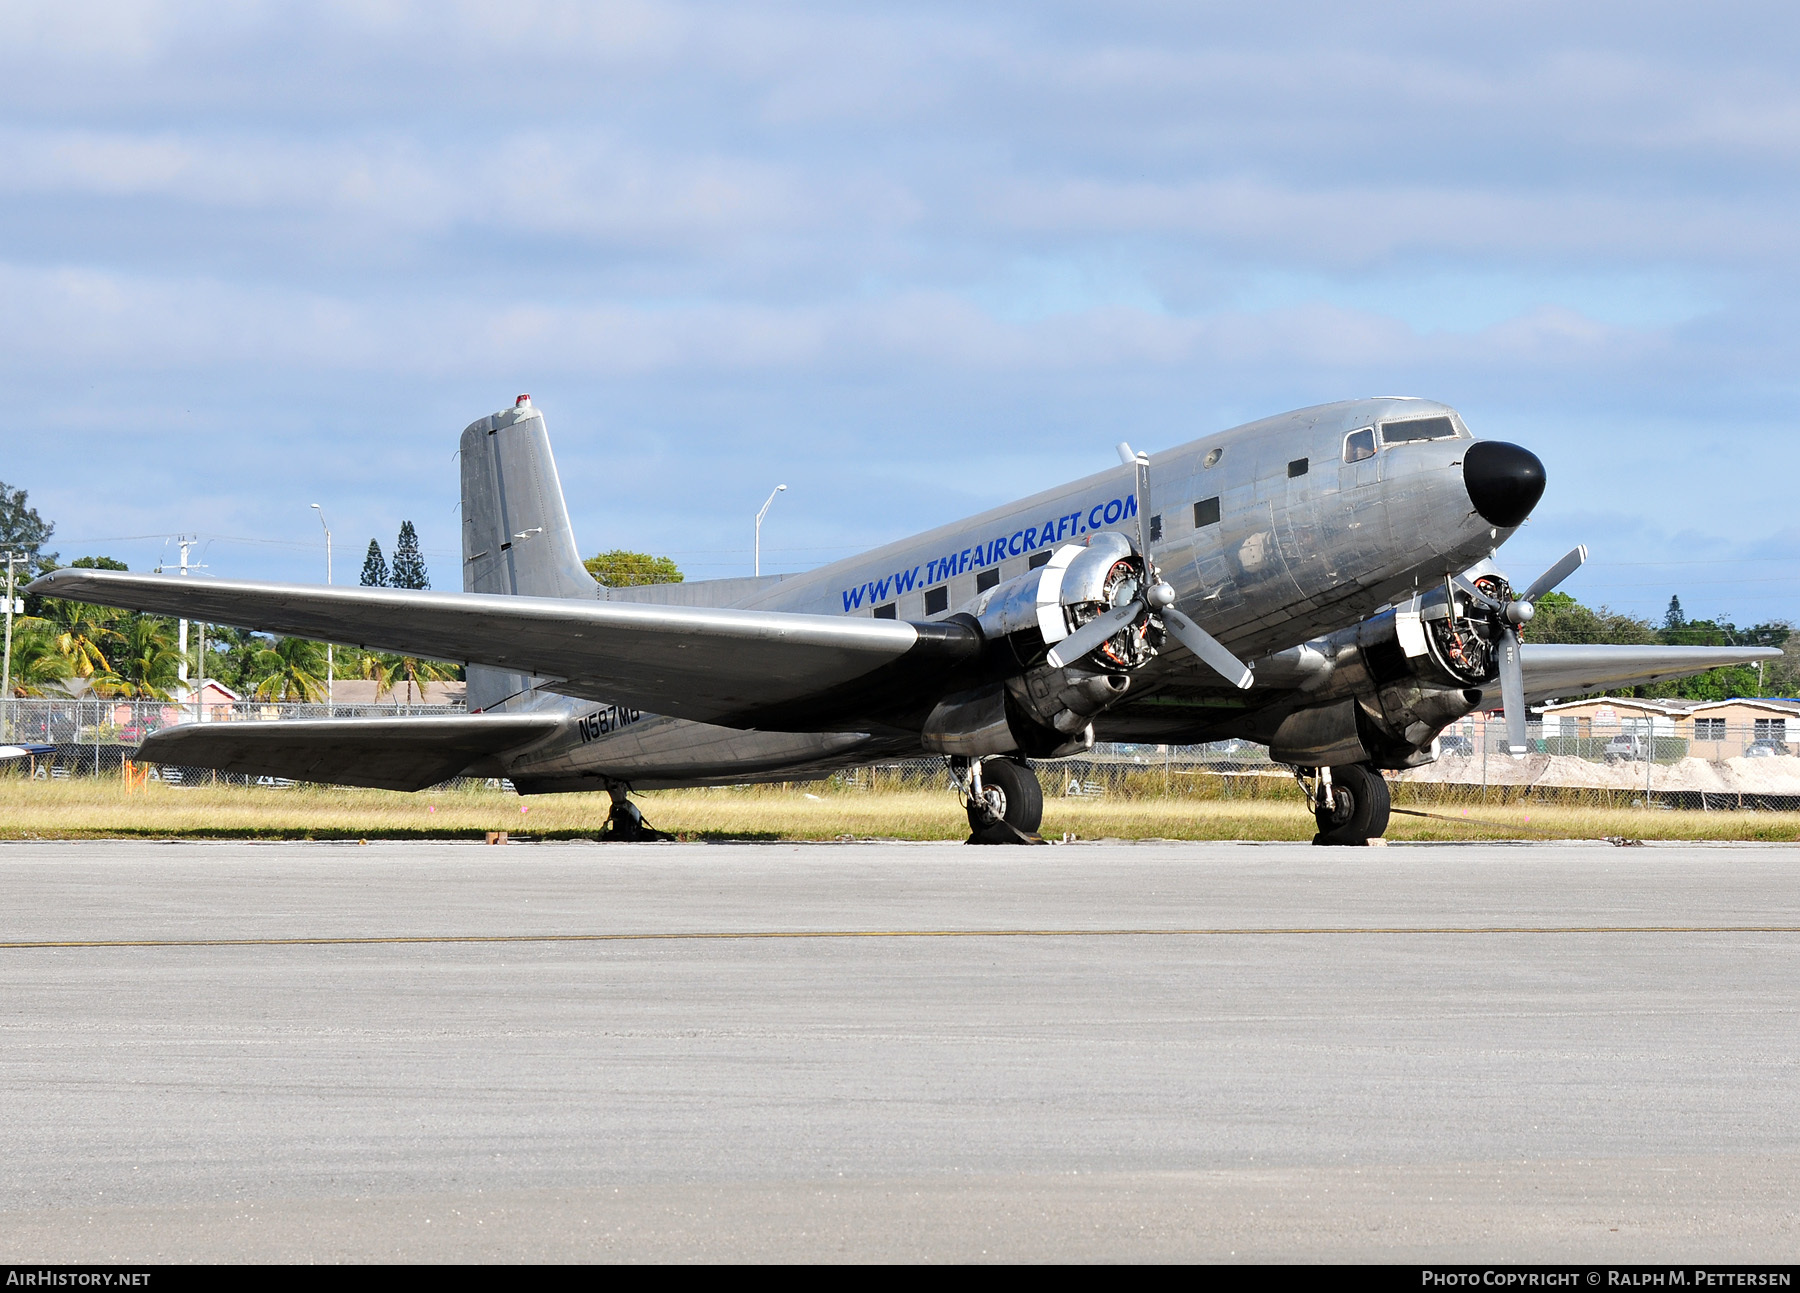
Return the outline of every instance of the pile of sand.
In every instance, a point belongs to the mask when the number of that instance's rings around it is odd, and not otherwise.
[[[1644,789],[1647,771],[1643,761],[1593,762],[1566,755],[1533,754],[1517,759],[1498,753],[1487,754],[1484,774],[1482,754],[1446,756],[1431,764],[1399,774],[1399,780],[1443,784],[1562,787],[1625,790]],[[1739,757],[1715,763],[1691,756],[1669,765],[1655,764],[1648,770],[1651,791],[1800,795],[1800,756],[1752,759]]]

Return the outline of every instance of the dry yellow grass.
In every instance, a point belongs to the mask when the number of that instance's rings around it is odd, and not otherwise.
[[[323,787],[272,789],[150,786],[131,796],[113,779],[37,782],[0,777],[0,838],[478,838],[491,829],[551,838],[591,837],[599,831],[610,807],[604,794],[520,797],[488,788],[410,794]],[[963,813],[947,791],[854,792],[815,787],[656,791],[636,797],[650,822],[688,838],[829,840],[837,837],[954,840],[968,833]],[[1425,800],[1409,789],[1400,805],[1435,815],[1427,818],[1396,813],[1387,836],[1397,840],[1512,838],[1603,838],[1794,841],[1800,838],[1800,813],[1670,811],[1533,802],[1483,803],[1465,795]],[[1298,796],[1283,793],[1254,798],[1158,796],[1047,800],[1043,830],[1048,839],[1071,833],[1078,838],[1308,840],[1315,828]]]

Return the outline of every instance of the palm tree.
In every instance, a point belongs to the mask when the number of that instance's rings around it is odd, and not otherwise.
[[[249,672],[254,682],[254,693],[261,700],[297,700],[315,702],[324,698],[327,691],[325,677],[325,650],[322,644],[304,639],[285,637],[277,640],[272,647],[259,650],[253,656]]]
[[[103,677],[114,672],[106,651],[118,636],[113,626],[118,611],[77,602],[47,599],[44,604],[48,620],[56,630],[56,650],[70,663],[70,676],[92,680],[97,674]]]
[[[40,696],[46,686],[63,681],[73,675],[73,664],[58,648],[58,627],[47,620],[35,617],[15,618],[10,676],[15,696]]]
[[[385,671],[385,685],[378,685],[378,697],[384,689],[391,691],[394,683],[400,677],[405,677],[407,684],[406,705],[412,706],[415,686],[422,701],[424,683],[432,681],[446,681],[456,678],[456,666],[443,662],[402,655],[384,655],[379,658]]]
[[[118,643],[113,652],[116,662],[112,677],[104,681],[111,694],[167,700],[167,688],[178,680],[180,657],[169,631],[169,621],[153,616],[136,616],[130,618],[117,634]],[[96,681],[96,690],[100,690],[103,683]]]

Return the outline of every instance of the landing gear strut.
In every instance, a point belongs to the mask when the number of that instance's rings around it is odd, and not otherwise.
[[[615,788],[610,791],[612,802],[611,813],[601,833],[601,840],[609,842],[644,842],[673,841],[676,837],[672,834],[656,830],[645,821],[640,810],[630,802],[625,789]]]
[[[1362,845],[1385,834],[1390,818],[1390,793],[1386,781],[1376,769],[1365,763],[1333,768],[1297,769],[1296,773],[1313,809],[1318,828],[1314,845]]]
[[[948,760],[951,775],[964,802],[971,830],[968,844],[1045,844],[1037,834],[1043,815],[1042,789],[1033,770],[1022,760],[999,757],[972,759],[953,757]]]

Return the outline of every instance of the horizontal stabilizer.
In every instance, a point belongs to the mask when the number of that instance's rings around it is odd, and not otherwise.
[[[556,731],[564,720],[559,714],[541,714],[445,716],[179,724],[145,738],[136,757],[141,761],[287,779],[408,791],[420,790],[461,774],[477,761],[523,747]]]

